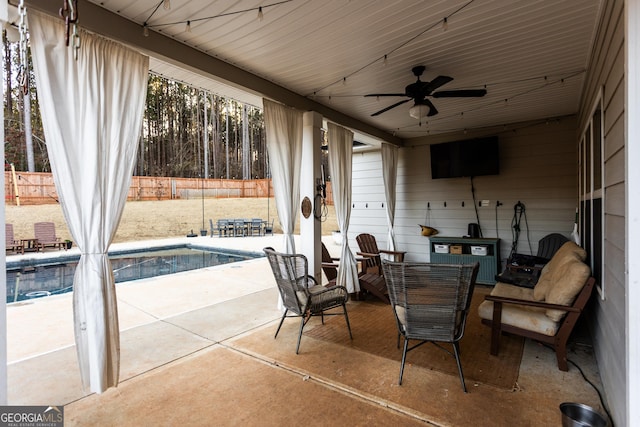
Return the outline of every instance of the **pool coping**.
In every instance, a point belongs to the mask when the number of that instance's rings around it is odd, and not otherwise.
[[[127,248],[116,249],[107,251],[110,257],[156,251],[157,250],[169,250],[185,248],[215,253],[219,253],[256,258],[265,256],[262,251],[233,249],[222,246],[211,246],[200,243],[184,242],[174,242],[163,244],[155,244],[143,247]],[[51,263],[76,262],[81,258],[81,253],[77,249],[71,253],[72,250],[53,252],[43,252],[51,256],[28,256],[36,253],[30,253],[12,257],[7,257],[6,266],[7,271],[26,267],[39,266],[45,263]]]

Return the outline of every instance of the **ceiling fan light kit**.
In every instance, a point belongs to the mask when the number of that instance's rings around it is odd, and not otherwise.
[[[425,117],[437,115],[438,111],[433,104],[427,97],[439,98],[452,97],[483,97],[486,93],[486,89],[451,90],[434,92],[437,89],[453,80],[453,78],[448,76],[438,76],[430,82],[424,82],[419,79],[425,70],[425,66],[416,66],[411,70],[417,79],[415,82],[406,86],[404,93],[377,93],[364,95],[367,97],[403,97],[407,97],[408,99],[397,102],[383,109],[372,114],[371,116],[376,116],[396,107],[412,100],[414,101],[414,106],[410,108],[409,113],[411,117],[419,120]]]
[[[417,104],[413,106],[412,106],[409,111],[410,116],[416,119],[421,119],[427,116],[431,109],[427,106],[422,104]]]

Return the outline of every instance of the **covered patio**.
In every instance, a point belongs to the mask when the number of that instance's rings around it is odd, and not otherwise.
[[[415,364],[411,355],[402,387],[397,382],[401,351],[389,358],[357,348],[366,338],[366,328],[357,323],[358,312],[374,310],[380,305],[372,299],[347,303],[353,323],[355,348],[305,334],[299,356],[294,353],[298,322],[286,321],[276,341],[273,337],[280,315],[274,304],[277,292],[265,258],[118,285],[123,362],[120,385],[104,393],[87,395],[82,391],[73,342],[73,327],[70,314],[70,294],[37,300],[32,303],[8,307],[9,349],[9,405],[56,404],[65,405],[65,425],[173,425],[181,421],[193,425],[218,425],[255,424],[258,419],[262,425],[318,424],[357,425],[445,425],[468,426],[548,425],[560,423],[559,403],[576,400],[599,409],[599,395],[574,367],[568,372],[557,371],[553,351],[527,340],[515,384],[507,388],[467,379],[469,393],[463,393],[455,371],[448,373]],[[281,246],[282,235],[248,238],[197,238],[197,244],[257,252],[266,245]],[[572,342],[569,358],[581,368],[587,379],[600,388],[599,374],[588,338],[580,332]],[[141,247],[175,243],[194,239],[171,239],[166,241],[140,242]],[[333,254],[340,250],[329,238],[324,241]],[[441,353],[454,370],[455,360]],[[317,318],[309,326],[323,330]],[[46,316],[56,328],[41,323]],[[483,350],[488,354],[488,339]]]
[[[340,187],[354,187],[343,199],[345,236],[341,256],[359,232],[372,232],[387,248],[403,247],[411,260],[430,260],[428,244],[415,230],[424,221],[452,237],[464,234],[468,222],[482,223],[487,235],[504,240],[500,253],[503,263],[509,253],[510,209],[523,198],[529,207],[531,239],[534,243],[548,232],[570,233],[575,221],[599,285],[586,316],[586,334],[593,346],[592,372],[599,372],[604,398],[616,425],[632,425],[639,418],[637,361],[640,341],[640,315],[633,309],[640,300],[636,284],[640,281],[639,201],[630,196],[640,189],[639,150],[632,142],[640,132],[637,96],[640,30],[637,25],[640,9],[636,2],[617,0],[546,2],[462,1],[427,4],[421,1],[367,2],[251,2],[250,7],[193,0],[171,6],[169,1],[83,1],[78,1],[81,26],[149,56],[150,66],[168,76],[200,86],[234,91],[249,102],[280,105],[304,117],[305,150],[300,183],[279,191],[292,197],[288,212],[294,221],[300,204],[296,197],[314,199],[321,173],[317,160],[321,130],[334,126],[353,134],[332,147],[346,149],[353,160]],[[206,338],[202,355],[198,352],[173,364],[169,358],[156,373],[126,381],[119,387],[68,405],[69,413],[78,408],[80,424],[87,406],[110,409],[109,398],[132,387],[132,394],[144,399],[132,386],[138,383],[148,393],[152,377],[165,371],[184,376],[183,363],[211,352],[235,366],[246,360],[288,379],[304,381],[305,386],[322,387],[336,400],[351,399],[343,415],[358,406],[361,415],[383,407],[386,415],[436,424],[465,425],[462,413],[474,414],[469,424],[478,425],[478,414],[486,414],[487,425],[513,422],[513,408],[530,412],[532,425],[546,424],[557,415],[557,404],[564,399],[563,384],[582,391],[572,399],[598,407],[600,398],[584,386],[578,371],[556,372],[547,349],[527,343],[517,389],[506,394],[478,386],[457,400],[455,381],[430,370],[408,377],[425,382],[411,394],[404,388],[377,394],[381,382],[390,386],[395,369],[385,369],[387,360],[337,348],[300,366],[289,361],[284,344],[277,355],[250,350],[243,344],[259,325],[269,326],[270,315],[221,338]],[[429,147],[433,144],[496,135],[500,137],[500,174],[468,180],[437,180],[429,172]],[[298,250],[309,256],[315,275],[319,275],[319,223],[312,217],[302,221],[300,237],[287,233],[281,249],[290,252],[297,238]],[[424,64],[431,85],[475,95],[458,99],[458,95],[431,93],[416,97],[406,84],[423,82],[409,70]],[[57,17],[59,7],[47,0],[28,0],[27,6]],[[423,402],[419,396],[436,386],[443,406]],[[172,394],[186,386],[177,382],[168,395],[157,394],[155,401],[171,404]],[[309,351],[328,345],[307,339]],[[330,362],[350,369],[324,370]],[[141,399],[130,411],[134,412],[147,404]],[[343,141],[361,142],[355,150]],[[181,396],[180,403],[191,401],[191,394]],[[545,404],[531,405],[540,397]]]

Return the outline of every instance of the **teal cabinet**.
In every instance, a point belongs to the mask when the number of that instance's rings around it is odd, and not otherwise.
[[[500,239],[494,238],[466,238],[452,237],[434,236],[430,238],[430,262],[435,263],[462,264],[471,264],[479,261],[480,266],[478,276],[476,282],[482,284],[495,285],[495,276],[501,272],[500,253]]]

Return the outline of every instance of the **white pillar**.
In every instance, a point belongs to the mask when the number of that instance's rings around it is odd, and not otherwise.
[[[300,181],[300,191],[301,209],[303,209],[306,197],[311,203],[311,211],[307,219],[300,210],[300,243],[299,252],[307,257],[309,265],[309,274],[314,276],[321,284],[321,223],[314,215],[317,189],[316,190],[317,181],[321,176],[322,119],[322,115],[312,111],[303,113],[303,130],[302,163]]]

